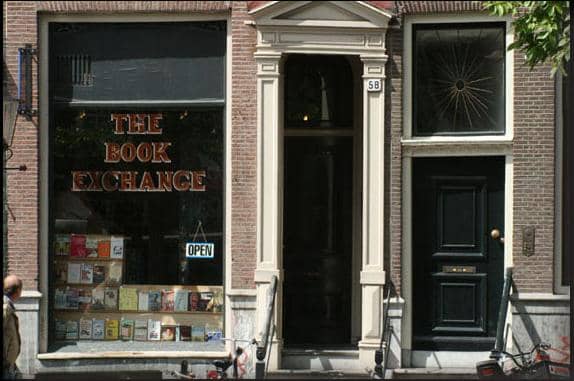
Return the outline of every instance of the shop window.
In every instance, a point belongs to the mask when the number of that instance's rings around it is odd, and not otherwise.
[[[505,30],[503,24],[491,23],[487,24],[449,24],[415,25],[413,39],[414,52],[413,71],[413,88],[414,134],[421,136],[428,135],[501,134],[505,133]]]
[[[203,102],[207,97],[198,85],[188,106],[176,106],[176,102],[162,106],[140,99],[146,78],[172,77],[173,82],[144,94],[148,98],[159,97],[177,81],[178,70],[168,73],[161,56],[161,47],[155,46],[156,54],[151,62],[158,71],[154,75],[147,65],[131,59],[129,49],[118,56],[115,63],[93,54],[75,55],[67,61],[89,63],[79,69],[81,73],[96,72],[94,76],[84,80],[55,74],[51,83],[50,132],[50,274],[50,350],[66,347],[75,351],[132,350],[189,350],[191,340],[196,347],[222,348],[223,322],[224,204],[224,108],[217,102]],[[134,97],[133,106],[125,106],[125,99],[115,99],[97,73],[118,72],[127,62],[132,62],[134,74],[128,88],[113,81],[109,82],[123,98]],[[63,62],[56,48],[51,54],[51,74],[64,69],[53,67]],[[117,36],[116,44],[128,46],[134,33]],[[217,84],[224,80],[222,67],[221,73],[205,72],[205,82],[215,75]],[[144,34],[158,29],[156,24],[140,25]],[[190,70],[200,74],[202,69],[189,60]],[[219,62],[224,52],[209,50]],[[72,95],[67,98],[60,96],[66,87]],[[214,27],[214,31],[225,41],[225,33]],[[78,95],[92,101],[78,104]],[[82,26],[85,32],[89,37],[95,30]],[[70,30],[59,25],[53,32]],[[184,30],[193,30],[195,26],[185,25]],[[105,30],[105,26],[95,25],[96,30]]]

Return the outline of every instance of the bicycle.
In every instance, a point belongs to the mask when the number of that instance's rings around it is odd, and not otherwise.
[[[570,370],[568,364],[557,363],[550,360],[550,356],[547,352],[550,348],[550,344],[540,343],[534,346],[529,352],[522,352],[515,355],[505,351],[500,352],[501,355],[498,360],[494,359],[479,362],[476,364],[478,379],[508,378],[515,379],[570,379]],[[513,361],[511,367],[504,366],[508,360]]]

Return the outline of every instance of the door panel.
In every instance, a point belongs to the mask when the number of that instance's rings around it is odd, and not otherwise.
[[[494,341],[503,276],[504,249],[501,243],[490,238],[490,231],[495,228],[504,231],[504,158],[490,157],[486,158],[422,158],[413,160],[413,267],[414,349],[453,350],[491,350]]]

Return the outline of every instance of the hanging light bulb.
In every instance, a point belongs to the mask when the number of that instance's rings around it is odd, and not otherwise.
[[[306,113],[303,117],[303,121],[308,121],[309,119],[309,117]]]

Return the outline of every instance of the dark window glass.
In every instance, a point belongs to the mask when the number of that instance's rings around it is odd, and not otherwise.
[[[294,55],[289,57],[285,66],[285,128],[352,128],[353,100],[353,88],[351,67],[346,58],[333,56]]]
[[[443,24],[439,25],[418,25],[414,27],[413,95],[414,135],[438,135],[504,133],[505,129],[505,39],[504,26],[500,24]]]

